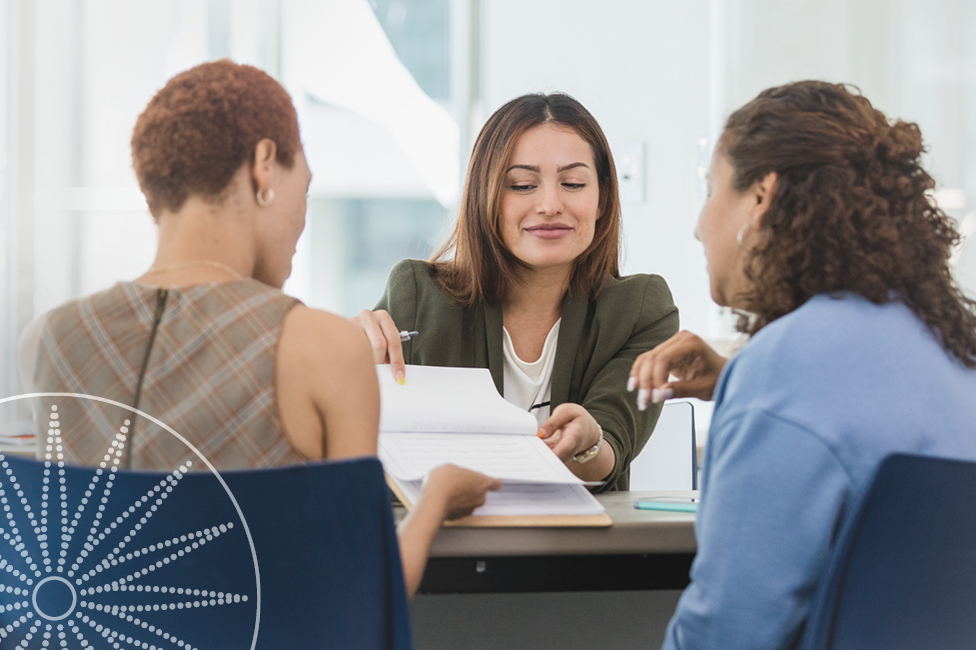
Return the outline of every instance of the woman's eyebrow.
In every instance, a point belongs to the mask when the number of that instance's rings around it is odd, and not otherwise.
[[[579,167],[589,168],[589,166],[582,162],[577,162],[562,166],[557,169],[558,172],[562,172],[571,169]]]
[[[517,164],[511,166],[507,171],[511,171],[515,169],[523,169],[534,172],[539,172],[540,168],[536,166],[527,165],[521,164]]]
[[[589,168],[589,166],[582,162],[574,162],[557,168],[557,172],[561,172],[578,167],[582,167]],[[540,167],[521,164],[517,164],[511,166],[507,171],[511,171],[515,169],[523,169],[534,172],[540,172]]]

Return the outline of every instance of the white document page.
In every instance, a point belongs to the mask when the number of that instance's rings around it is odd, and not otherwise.
[[[524,436],[458,433],[380,433],[378,454],[387,472],[399,480],[419,480],[435,467],[449,462],[508,482],[579,484],[584,482],[574,475],[545,444],[542,440],[533,435]]]
[[[488,494],[486,504],[475,511],[474,515],[583,515],[604,513],[604,509],[585,487],[584,482],[573,474],[536,434],[537,422],[531,414],[504,400],[498,393],[487,369],[407,366],[405,386],[397,385],[388,365],[377,366],[382,404],[378,454],[386,472],[396,480],[408,500],[415,504],[420,495],[423,477],[440,465],[451,463],[503,480],[502,489]]]
[[[479,516],[504,515],[598,515],[604,513],[606,508],[582,485],[552,484],[521,484],[505,483],[499,491],[487,493],[485,504],[472,513]]]
[[[472,513],[476,516],[529,516],[552,515],[599,515],[605,512],[604,507],[581,485],[553,484],[531,484],[505,483],[499,491],[487,493],[486,503]],[[399,484],[407,499],[414,503],[418,501],[421,491],[421,481],[404,481]]]
[[[401,386],[394,379],[389,365],[377,365],[376,369],[379,381],[381,400],[380,432],[438,432],[511,434],[534,435],[538,427],[535,416],[506,401],[497,391],[488,369],[480,368],[457,368],[411,365],[406,366],[405,384]]]

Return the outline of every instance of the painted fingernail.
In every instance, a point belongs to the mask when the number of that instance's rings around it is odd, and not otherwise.
[[[646,410],[649,393],[647,389],[642,388],[638,391],[637,398],[637,406],[640,411]]]
[[[655,389],[652,391],[651,400],[654,403],[658,403],[673,398],[674,394],[673,389],[669,388],[665,388],[661,389]]]
[[[396,380],[399,385],[405,385],[405,372],[401,370],[396,373]]]
[[[541,438],[545,438],[545,430],[541,428],[540,427],[537,431],[537,437]]]
[[[627,391],[632,392],[637,386],[638,379],[634,376],[628,377],[627,387]]]

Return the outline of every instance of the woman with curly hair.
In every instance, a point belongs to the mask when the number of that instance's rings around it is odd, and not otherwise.
[[[708,179],[709,193],[695,233],[705,246],[713,300],[744,312],[738,327],[752,338],[732,360],[725,359],[687,331],[638,358],[631,371],[630,387],[640,386],[638,404],[680,396],[713,397],[716,404],[703,468],[702,499],[697,520],[698,552],[687,588],[668,629],[664,648],[794,648],[846,516],[884,457],[898,451],[976,460],[976,306],[952,281],[948,259],[959,238],[949,218],[930,200],[933,178],[921,167],[922,139],[916,124],[890,121],[863,97],[842,85],[805,81],[766,90],[730,116],[713,157]]]

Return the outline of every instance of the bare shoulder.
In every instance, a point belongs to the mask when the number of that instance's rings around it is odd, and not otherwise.
[[[306,385],[308,389],[329,388],[332,395],[342,394],[353,383],[357,384],[371,377],[376,381],[371,348],[363,331],[349,320],[335,314],[302,306],[296,306],[288,313],[283,324],[279,347],[279,360],[281,373],[295,372],[297,379]]]
[[[299,351],[302,357],[320,359],[324,357],[334,361],[340,361],[344,359],[354,362],[359,358],[365,359],[371,366],[371,354],[368,341],[362,330],[347,319],[329,312],[298,305],[289,311],[282,326],[282,334],[280,344]]]
[[[379,407],[378,382],[368,341],[362,330],[341,316],[299,305],[291,309],[283,321],[277,356],[277,375],[278,399],[285,428],[296,445],[303,449],[309,458],[335,458],[375,454]]]

